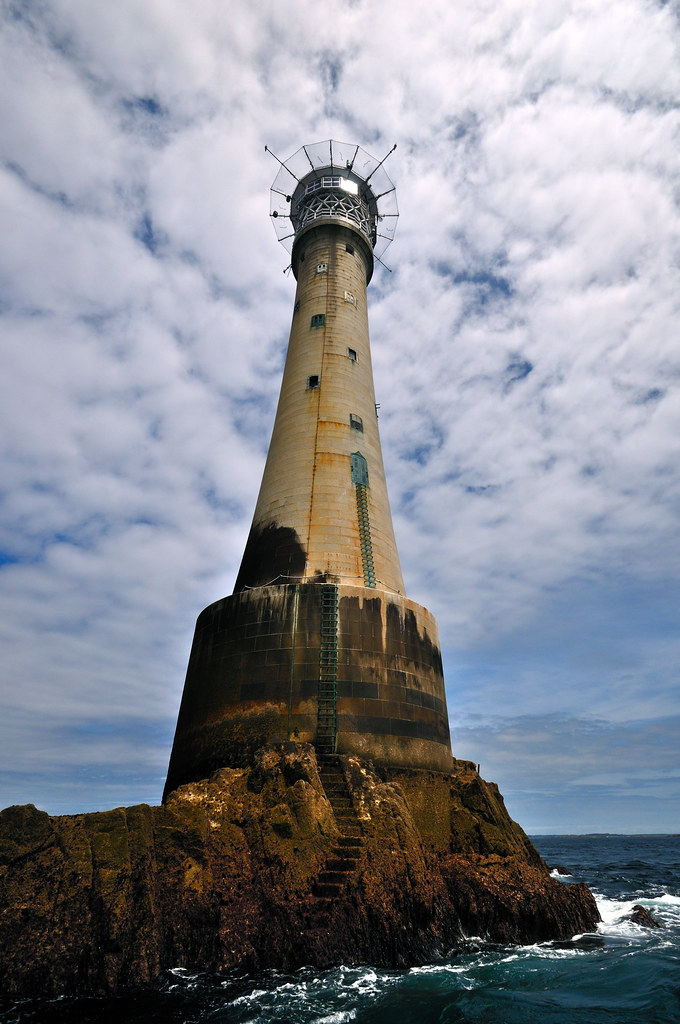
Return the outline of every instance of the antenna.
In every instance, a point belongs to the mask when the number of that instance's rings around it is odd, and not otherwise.
[[[366,180],[366,184],[376,171],[383,165],[386,160],[394,151],[397,147],[397,144],[395,143],[392,148],[374,169],[371,173]]]
[[[281,161],[279,157],[270,150],[265,143],[264,149],[266,153],[267,152],[279,163],[281,167],[288,171],[291,175],[293,177],[298,180],[296,175],[288,168],[284,161]]]

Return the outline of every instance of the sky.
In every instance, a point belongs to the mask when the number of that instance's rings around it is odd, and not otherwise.
[[[680,829],[679,396],[680,364],[680,4],[673,0],[432,0],[425,8],[400,0],[339,0],[330,7],[311,0],[115,0],[0,0],[0,434],[0,806],[30,802],[57,815],[160,800],[196,617],[204,606],[232,592],[259,487],[283,366],[295,285],[269,219],[269,188],[279,168],[264,146],[284,159],[304,144],[331,139],[359,144],[379,159],[397,142],[386,167],[397,188],[400,216],[396,235],[369,287],[369,317],[383,453],[407,594],[437,615],[442,643],[454,755],[480,763],[482,776],[498,783],[511,814],[529,833],[672,832]]]

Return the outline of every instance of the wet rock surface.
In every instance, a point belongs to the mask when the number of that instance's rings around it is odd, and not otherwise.
[[[292,743],[260,750],[251,768],[220,770],[206,780],[179,787],[160,808],[141,805],[99,813],[52,817],[30,805],[6,808],[0,815],[0,991],[13,995],[106,993],[153,980],[160,971],[180,965],[219,971],[239,968],[248,971],[365,962],[388,967],[429,961],[472,934],[503,943],[563,939],[593,929],[599,918],[594,899],[585,885],[565,885],[554,878],[526,836],[508,814],[496,786],[481,779],[468,762],[456,762],[451,773],[393,769],[376,772],[370,763],[347,757],[336,759],[346,782],[329,801],[312,746]]]
[[[653,929],[661,928],[662,926],[654,917],[648,909],[637,903],[632,909],[629,917],[632,922],[642,927]]]

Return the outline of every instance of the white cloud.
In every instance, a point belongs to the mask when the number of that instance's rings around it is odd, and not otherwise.
[[[388,167],[397,185],[401,215],[397,238],[369,291],[375,370],[388,481],[408,592],[436,611],[448,656],[450,697],[455,714],[503,708],[510,721],[532,714],[597,715],[604,731],[675,713],[678,462],[678,93],[680,33],[671,6],[639,0],[433,4],[426,9],[365,0],[328,11],[310,0],[253,6],[129,0],[112,5],[36,2],[5,5],[0,35],[2,401],[1,638],[6,675],[7,791],[11,800],[40,800],[60,809],[150,799],[150,778],[159,782],[180,694],[193,621],[200,607],[230,591],[244,546],[272,421],[293,297],[293,282],[281,273],[288,259],[267,223],[268,186],[277,169],[264,144],[285,158],[303,142],[352,138],[380,157],[398,141]],[[518,760],[549,773],[548,746],[529,722],[517,746],[500,745],[492,766],[527,806],[533,797],[524,775],[513,783],[507,769]],[[62,769],[46,780],[44,752],[62,749]],[[614,747],[603,776],[614,791],[618,764]],[[129,780],[116,766],[141,750]],[[474,743],[503,725],[481,722]],[[116,734],[92,742],[107,722]]]

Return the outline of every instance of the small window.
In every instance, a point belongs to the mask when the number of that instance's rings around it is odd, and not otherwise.
[[[356,299],[354,295],[348,291],[344,291],[344,300],[348,303],[356,306]]]
[[[353,362],[357,362],[357,354],[355,350],[349,347],[348,347],[347,351],[347,355],[349,359]]]
[[[307,389],[314,389],[320,386],[320,375],[310,375],[307,379]]]
[[[325,324],[325,313],[313,315],[311,319],[311,327],[314,328],[326,325]]]
[[[299,312],[300,306],[300,302],[299,300],[295,303],[294,307],[294,311],[293,309],[294,314],[298,312]]]
[[[324,274],[328,272],[328,265],[325,261],[321,263],[317,264],[316,271],[317,274]]]
[[[353,255],[355,251],[354,246],[348,243],[347,245],[346,243],[346,250],[348,253]]]
[[[363,432],[363,423],[362,418],[354,414],[350,413],[349,419],[351,428],[360,432]]]

